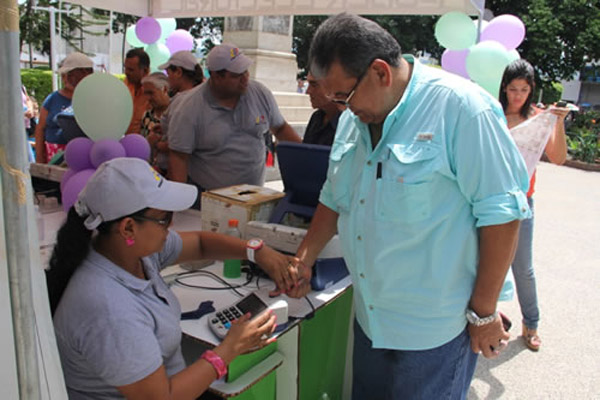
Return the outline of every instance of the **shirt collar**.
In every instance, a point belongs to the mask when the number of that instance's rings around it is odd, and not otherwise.
[[[86,261],[94,266],[94,268],[98,268],[107,275],[119,282],[124,286],[131,289],[139,291],[144,291],[147,287],[151,285],[151,281],[138,278],[117,265],[104,256],[97,252],[92,247]],[[144,270],[146,270],[145,265],[144,266]]]

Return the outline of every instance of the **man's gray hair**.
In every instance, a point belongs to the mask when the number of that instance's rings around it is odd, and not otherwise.
[[[376,23],[370,20],[352,14],[342,13],[328,19],[321,24],[314,35],[309,52],[309,68],[316,78],[321,79],[326,76],[332,63],[338,61],[348,75],[358,77],[364,73],[376,58],[382,59],[395,68],[400,65],[401,47],[392,35]]]

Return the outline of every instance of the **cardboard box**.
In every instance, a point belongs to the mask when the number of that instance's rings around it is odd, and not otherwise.
[[[239,223],[238,227],[243,237],[246,237],[246,224],[250,221],[258,221],[267,222],[272,212],[280,199],[284,197],[284,193],[269,188],[244,184],[203,192],[201,198],[201,204],[202,230],[224,233],[228,226],[228,219],[238,219]]]

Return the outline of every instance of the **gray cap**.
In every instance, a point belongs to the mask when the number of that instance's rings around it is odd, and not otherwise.
[[[87,228],[91,230],[96,228],[102,223],[124,217],[146,208],[152,208],[167,211],[179,211],[184,210],[192,206],[198,194],[196,186],[166,180],[145,161],[137,158],[115,158],[100,165],[80,193],[74,206],[77,213],[82,217],[87,217],[84,223]]]
[[[59,74],[65,74],[75,69],[82,68],[94,68],[94,61],[84,54],[79,52],[75,52],[70,54],[61,61],[58,71]]]
[[[192,53],[188,51],[183,50],[177,52],[172,55],[167,62],[158,66],[159,71],[160,70],[166,69],[170,66],[177,66],[187,70],[194,71],[198,62],[196,58]]]
[[[236,47],[230,44],[223,44],[213,48],[209,53],[207,57],[207,68],[211,71],[227,70],[234,73],[239,74],[245,72],[252,63],[252,60],[246,56]]]

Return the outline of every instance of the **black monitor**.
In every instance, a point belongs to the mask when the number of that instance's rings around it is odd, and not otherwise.
[[[313,215],[319,200],[319,195],[327,174],[329,155],[331,147],[322,145],[286,142],[282,142],[277,145],[278,162],[286,196],[280,202],[272,214],[270,222],[275,223],[280,223],[286,213],[293,213],[309,218]]]

